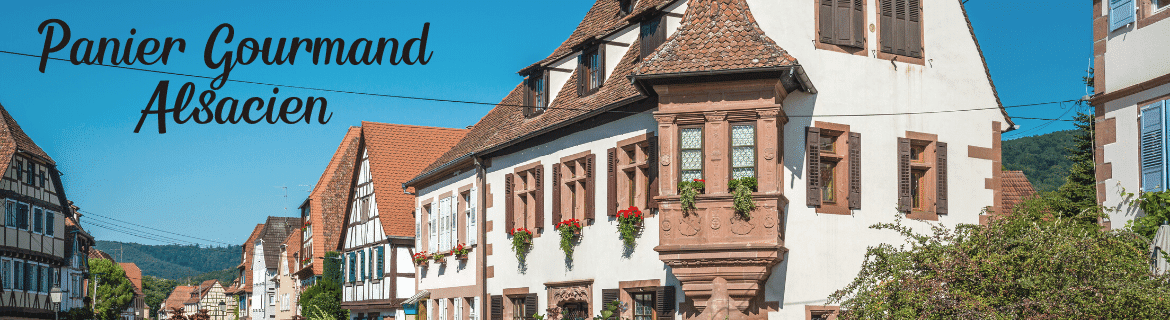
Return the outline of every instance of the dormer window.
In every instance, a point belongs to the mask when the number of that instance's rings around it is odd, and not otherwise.
[[[548,108],[549,87],[547,70],[537,70],[530,74],[525,80],[525,100],[523,110],[524,116],[528,118],[542,114]]]
[[[587,96],[598,91],[604,82],[605,78],[605,59],[604,44],[597,44],[599,45],[584,50],[579,58],[578,72],[577,76],[578,92],[581,97]]]
[[[618,0],[621,15],[624,16],[630,14],[633,10],[634,6],[636,2],[635,0]]]
[[[645,58],[651,54],[666,41],[666,25],[662,16],[659,16],[642,22],[640,28],[641,47],[640,48],[640,58]]]

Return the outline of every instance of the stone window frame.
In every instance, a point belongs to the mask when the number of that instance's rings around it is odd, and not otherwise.
[[[653,150],[649,150],[650,146],[650,138],[654,137],[654,133],[647,133],[619,141],[616,146],[616,157],[615,161],[617,176],[615,184],[615,202],[616,208],[627,208],[631,206],[635,206],[641,209],[646,209],[653,200],[649,198],[650,170],[653,163],[649,163]],[[629,159],[631,151],[634,156],[633,160]],[[628,178],[633,175],[633,182]]]
[[[1155,9],[1153,6],[1153,2],[1158,0],[1137,0],[1138,12],[1136,15],[1137,24],[1137,28],[1140,29],[1167,18],[1170,17],[1170,4],[1160,9]]]
[[[831,153],[822,149],[820,155],[822,165],[826,161],[832,161],[836,163],[832,173],[834,185],[834,202],[826,202],[822,193],[822,205],[816,208],[817,213],[845,215],[852,215],[848,201],[849,189],[849,170],[850,166],[848,152],[849,148],[847,144],[850,126],[841,124],[816,121],[813,126],[820,129],[821,137],[832,136],[834,140],[833,145],[834,149]],[[822,177],[825,172],[821,172]]]
[[[651,279],[647,280],[619,281],[619,294],[618,301],[627,306],[626,310],[622,311],[619,318],[624,319],[634,319],[634,302],[633,295],[647,293],[651,294],[654,300],[651,306],[653,317],[651,318],[656,320],[660,317],[657,306],[657,290],[661,285],[661,279]]]
[[[520,311],[527,313],[529,312],[524,309],[527,303],[527,299],[532,298],[529,287],[523,287],[521,288],[512,288],[504,289],[501,295],[501,317],[505,320],[513,320],[518,318],[524,320],[525,316],[523,314],[517,317],[514,313],[516,312],[517,304],[513,302],[517,299],[524,299],[519,305]],[[495,320],[499,319],[491,319]]]
[[[674,155],[677,159],[676,174],[679,179],[675,184],[682,181],[683,171],[682,162],[682,152],[685,150],[696,150],[694,149],[684,149],[681,144],[682,140],[682,133],[684,129],[699,129],[701,138],[699,150],[700,158],[700,168],[699,166],[700,175],[699,179],[706,180],[708,172],[706,162],[708,157],[706,153],[709,151],[707,137],[707,129],[703,123],[699,123],[697,124],[689,124],[683,125],[681,124],[677,126],[678,147],[678,153]],[[709,187],[704,190],[700,190],[700,194],[705,193]]]
[[[587,315],[592,315],[596,311],[601,311],[594,303],[594,279],[584,279],[582,280],[576,280],[552,282],[543,283],[546,289],[546,310],[548,313],[548,320],[562,320],[561,313],[563,310],[562,306],[566,303],[584,303]],[[587,319],[592,317],[586,316]]]
[[[936,212],[937,198],[937,159],[937,146],[939,141],[937,135],[910,131],[905,131],[905,138],[911,141],[911,158],[915,152],[915,148],[921,148],[922,152],[919,160],[910,160],[912,180],[915,172],[924,172],[922,177],[924,181],[919,183],[920,194],[916,196],[924,200],[917,208],[911,204],[911,209],[906,217],[911,219],[937,221],[940,215]],[[911,194],[912,200],[915,195]]]
[[[559,169],[553,173],[561,175],[553,187],[559,189],[560,200],[554,199],[554,203],[559,205],[560,221],[553,221],[554,224],[564,220],[577,219],[590,223],[587,218],[591,219],[593,215],[588,213],[591,208],[588,195],[589,192],[596,192],[596,178],[590,185],[589,168],[586,162],[593,154],[591,150],[582,152],[561,158],[559,162],[555,164]]]
[[[712,165],[718,166],[719,161],[726,161],[727,156],[712,154],[720,147],[730,146],[730,137],[722,136],[729,133],[729,123],[750,121],[757,124],[757,167],[758,191],[753,194],[782,193],[783,177],[776,173],[782,168],[784,152],[781,142],[784,138],[783,126],[788,122],[788,117],[781,108],[774,106],[736,105],[713,111],[656,112],[654,116],[659,126],[657,132],[661,135],[658,142],[661,154],[657,161],[661,161],[659,170],[660,196],[678,197],[678,182],[682,181],[681,172],[681,133],[683,128],[696,127],[703,129],[703,137],[701,165],[703,172],[701,178],[705,180],[706,188],[702,194],[708,194],[726,192],[725,186],[730,177],[730,170],[714,170],[728,174],[723,177],[709,174]]]
[[[839,306],[811,305],[805,305],[805,318],[809,320],[813,320],[815,316],[827,316],[820,319],[829,320],[836,320],[841,311]]]
[[[864,9],[862,22],[864,33],[864,46],[859,48],[857,47],[838,45],[839,44],[822,43],[820,35],[820,9],[822,0],[813,0],[813,7],[814,27],[816,32],[813,37],[815,49],[824,50],[854,55],[866,57],[870,38],[870,25],[871,23],[868,10],[869,4],[869,0],[861,0]],[[876,22],[873,23],[876,27]]]
[[[726,140],[728,153],[727,158],[728,163],[727,168],[727,174],[728,180],[732,180],[735,167],[734,162],[733,128],[736,126],[741,126],[746,125],[751,126],[754,134],[752,147],[753,149],[753,154],[752,165],[753,175],[758,181],[759,177],[759,157],[760,131],[756,121],[738,121],[734,122],[729,122],[726,131]]]
[[[512,228],[526,228],[530,230],[533,238],[539,237],[544,227],[543,222],[543,185],[543,181],[537,181],[543,178],[543,169],[543,164],[538,161],[515,168],[513,176],[513,194],[506,195],[513,198],[513,205],[507,213],[511,215],[513,223]]]

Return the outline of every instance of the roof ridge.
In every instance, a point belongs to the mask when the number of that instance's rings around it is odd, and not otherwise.
[[[398,124],[378,122],[368,121],[362,121],[362,125],[364,126],[368,124],[378,125],[407,128],[433,129],[446,130],[462,131],[466,131],[470,129],[451,128],[447,127],[430,126],[414,125]]]
[[[1,104],[0,107],[0,115],[3,119],[3,134],[14,147],[13,153],[18,150],[26,152],[38,157],[52,165],[55,165],[55,161],[26,134],[17,122]]]

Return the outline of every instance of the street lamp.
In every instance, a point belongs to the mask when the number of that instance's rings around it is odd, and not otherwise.
[[[60,288],[58,285],[54,285],[50,292],[50,296],[51,300],[54,305],[54,309],[55,319],[59,318],[60,305],[62,297],[62,293]]]

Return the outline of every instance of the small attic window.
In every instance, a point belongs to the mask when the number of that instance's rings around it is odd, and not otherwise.
[[[605,46],[602,42],[583,50],[580,56],[577,71],[577,84],[579,97],[584,97],[596,92],[600,89],[605,79]]]
[[[666,41],[666,25],[663,16],[658,16],[642,22],[640,26],[640,36],[641,40],[640,57],[642,60],[651,54]]]
[[[526,118],[530,118],[542,114],[548,107],[548,80],[547,70],[537,70],[530,74],[525,80],[525,99],[523,109],[523,113]]]
[[[630,14],[633,10],[636,2],[635,0],[618,0],[619,3],[620,13],[623,16]]]

